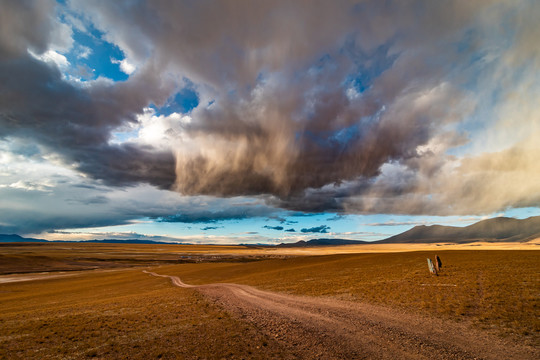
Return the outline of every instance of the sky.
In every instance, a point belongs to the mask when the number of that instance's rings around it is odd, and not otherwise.
[[[0,0],[0,232],[55,240],[120,239],[149,239],[196,243],[277,243],[320,238],[340,238],[370,241],[386,238],[417,225],[443,224],[461,227],[494,216],[526,217],[540,215],[540,2],[534,0],[358,1],[256,1]]]

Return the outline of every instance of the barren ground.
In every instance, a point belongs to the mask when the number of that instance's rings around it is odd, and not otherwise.
[[[378,306],[341,301],[333,299],[322,299],[279,294],[261,290],[245,285],[233,284],[187,285],[178,276],[170,276],[144,271],[153,276],[168,277],[175,286],[186,288],[196,288],[212,301],[246,321],[253,324],[267,335],[276,339],[287,351],[287,358],[365,359],[534,359],[540,355],[534,348],[508,342],[479,331],[474,331],[466,326],[413,315]]]
[[[110,359],[284,359],[303,358],[342,359],[364,358],[371,359],[540,359],[540,260],[537,241],[525,244],[468,244],[464,245],[432,244],[412,247],[406,252],[407,245],[366,245],[329,248],[289,249],[214,246],[99,244],[11,244],[0,247],[0,306],[0,359],[76,359],[87,358]],[[443,270],[437,278],[427,272],[426,257],[433,258],[436,253],[443,259]],[[149,275],[142,270],[164,275],[172,280]]]

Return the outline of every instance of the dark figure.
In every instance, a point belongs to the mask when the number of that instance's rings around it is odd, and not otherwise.
[[[440,270],[442,267],[442,263],[439,257],[438,256],[437,254],[435,257],[435,266],[437,271],[441,271]]]

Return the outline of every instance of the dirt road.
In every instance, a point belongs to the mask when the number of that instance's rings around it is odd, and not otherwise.
[[[490,359],[533,359],[540,358],[540,352],[536,349],[500,339],[462,324],[443,322],[439,319],[425,318],[382,307],[359,303],[341,301],[333,299],[295,296],[263,291],[246,285],[232,284],[189,285],[182,282],[178,277],[158,274],[144,270],[150,275],[169,278],[176,287],[194,288],[206,295],[210,300],[241,319],[250,323],[275,340],[284,348],[291,359]]]

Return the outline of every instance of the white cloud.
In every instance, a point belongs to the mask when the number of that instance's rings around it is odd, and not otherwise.
[[[137,115],[138,126],[128,125],[114,133],[110,143],[114,143],[119,144],[128,142],[151,146],[162,149],[169,149],[175,144],[184,141],[188,141],[184,133],[183,126],[191,122],[191,117],[180,113],[174,113],[167,115],[156,115],[154,109],[150,108],[145,108],[144,113]]]
[[[112,58],[111,57],[111,62],[114,64],[119,64],[120,70],[125,73],[129,75],[133,73],[136,69],[136,66],[131,63],[126,59],[120,60]]]
[[[39,55],[29,51],[30,54],[37,59],[50,64],[55,64],[60,70],[64,71],[71,65],[65,56],[53,50],[49,50]]]
[[[156,146],[163,146],[168,147],[173,143],[182,140],[183,126],[191,121],[191,117],[180,114],[175,112],[167,116],[161,115],[157,116],[146,113],[138,118],[142,126],[139,132],[138,141]]]

